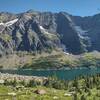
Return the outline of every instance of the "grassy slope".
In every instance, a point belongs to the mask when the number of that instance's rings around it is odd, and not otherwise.
[[[59,62],[62,64],[65,64],[66,60],[71,60],[69,58],[73,59],[72,55],[70,55],[68,56],[61,52],[59,52],[53,51],[53,52],[49,54],[50,53],[44,53],[35,55],[31,54],[26,54],[22,53],[10,55],[5,56],[0,58],[0,66],[2,67],[3,65],[3,68],[11,68],[9,69],[14,68],[18,68],[19,66],[22,67],[25,65],[27,65],[24,67],[29,67],[31,64],[32,66],[30,67],[36,68],[40,68],[44,67],[43,68],[47,67],[47,69],[49,65],[47,65],[45,64],[49,63],[47,62],[53,63],[54,61],[55,64]],[[42,66],[38,66],[41,65],[42,61],[43,62],[43,66]],[[45,65],[46,65],[45,67],[44,65]]]
[[[0,85],[0,100],[6,100],[4,99],[12,100],[13,96],[7,96],[7,93],[13,93],[11,92],[18,94],[14,97],[18,100],[53,100],[55,96],[56,97],[59,99],[56,99],[55,100],[73,100],[74,96],[73,95],[71,96],[66,96],[63,94],[68,93],[70,92],[68,91],[74,91],[70,89],[72,88],[72,86],[70,87],[71,84],[73,84],[73,81],[70,81],[69,86],[69,88],[67,90],[59,89],[52,88],[48,87],[48,88],[44,86],[39,86],[27,87],[21,88],[23,89],[15,90],[17,89],[11,86],[8,86]],[[77,79],[78,85],[78,89],[80,89],[80,91],[77,91],[76,89],[77,96],[77,100],[100,100],[100,88],[97,89],[97,88],[100,84],[96,85],[92,85],[94,86],[91,88],[86,88],[90,91],[84,91],[86,90],[82,89],[82,85],[84,88],[85,84],[86,84],[84,79],[79,79],[78,81]],[[46,91],[46,94],[42,95],[40,95],[33,92],[38,89],[42,89]],[[83,95],[87,98],[85,99],[81,99],[82,95]],[[91,79],[94,77],[90,77]],[[6,96],[2,96],[2,94],[4,95]],[[100,80],[97,81],[100,82]]]
[[[7,93],[16,93],[17,94],[16,98],[18,99],[16,100],[34,100],[32,99],[37,100],[54,100],[54,96],[55,97],[59,98],[55,100],[73,100],[73,96],[64,96],[65,93],[69,93],[68,92],[67,90],[58,90],[53,88],[39,87],[41,86],[30,88],[25,88],[19,91],[14,90],[14,88],[11,89],[11,87],[0,86],[0,94],[6,95],[4,96],[0,96],[0,100],[6,100],[4,99],[12,100],[13,96],[7,96]],[[93,99],[95,95],[96,97],[95,96],[96,100],[100,100],[99,97],[96,96],[96,94],[100,92],[100,91],[96,90],[96,88],[92,88],[94,89],[91,89],[91,94],[89,97],[88,93],[82,92],[82,94],[77,93],[79,94],[77,94],[78,96],[77,100],[82,100],[80,99],[83,94],[88,98],[85,100],[95,100]],[[44,95],[35,94],[34,91],[38,89],[42,89],[46,90],[47,93]]]
[[[16,68],[25,68],[40,69],[44,68],[45,69],[52,68],[50,69],[55,69],[55,68],[59,69],[64,67],[65,66],[72,68],[79,67],[95,67],[100,66],[100,53],[98,52],[87,53],[80,55],[78,55],[66,54],[60,51],[58,52],[59,51],[54,51],[50,53],[43,53],[35,55],[34,54],[20,53],[15,54],[11,55],[8,55],[0,58],[0,67],[7,68],[11,68],[9,69]]]
[[[67,92],[64,90],[57,90],[52,88],[40,87],[41,86],[30,88],[26,88],[20,91],[17,91],[12,88],[12,90],[10,87],[0,86],[0,94],[2,94],[2,93],[6,95],[7,96],[0,96],[0,100],[4,100],[7,99],[12,100],[12,96],[8,96],[5,94],[13,92],[17,94],[16,98],[18,99],[16,100],[53,100],[54,95],[55,96],[59,98],[58,100],[67,100],[65,99],[70,100],[72,100],[72,97],[68,97],[64,96],[64,92],[65,93]],[[39,95],[34,93],[34,91],[37,89],[45,89],[47,93],[48,94],[43,95]]]

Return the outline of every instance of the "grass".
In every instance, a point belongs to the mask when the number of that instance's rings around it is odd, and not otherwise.
[[[11,40],[11,36],[7,34],[0,34],[0,38],[7,42],[9,42]]]
[[[0,96],[0,100],[7,100],[5,99],[9,100],[13,100],[11,99],[14,98],[13,96],[8,96],[7,93],[9,93],[13,92],[17,94],[15,97],[16,98],[15,100],[73,100],[73,96],[64,96],[65,93],[68,93],[68,90],[60,90],[52,88],[48,88],[41,86],[34,87],[28,88],[24,88],[21,90],[22,89],[18,90],[17,90],[12,87],[11,87],[0,85],[0,94],[6,95],[4,96]],[[94,98],[96,98],[95,100],[100,100],[100,97],[96,96],[97,93],[100,93],[100,90],[95,89],[97,88],[92,88],[94,89],[91,89],[91,93],[90,97],[87,93],[83,92],[82,93],[82,94],[77,93],[78,98],[77,99],[77,100],[81,100],[81,96],[84,94],[87,98],[86,100],[94,100]],[[43,95],[40,95],[33,92],[36,90],[38,89],[44,89],[47,93]],[[57,97],[57,99],[54,99],[54,97]]]
[[[62,80],[62,81],[58,79],[54,78],[50,78],[47,85],[45,84],[46,85],[41,84],[31,85],[33,84],[29,85],[28,85],[30,82],[25,85],[23,86],[25,87],[20,87],[19,89],[16,87],[24,85],[22,84],[21,83],[16,81],[17,82],[16,85],[12,84],[7,84],[7,83],[4,85],[0,85],[0,100],[7,100],[5,99],[10,100],[100,100],[100,75],[95,75],[97,76],[92,76],[82,77],[72,80],[68,81]],[[43,90],[47,92],[44,94],[35,94],[37,93],[33,92],[37,90]],[[17,96],[12,96],[10,95],[9,97],[8,93],[15,93],[16,95]],[[68,96],[64,95],[66,94],[70,94],[72,95]],[[67,82],[67,85],[64,83]],[[61,85],[63,82],[63,86]],[[74,93],[72,94],[70,93]]]
[[[41,87],[41,86],[29,88],[25,88],[21,90],[17,91],[12,88],[11,90],[11,87],[0,86],[0,94],[5,94],[5,96],[0,96],[0,100],[6,100],[4,99],[13,100],[11,99],[15,97],[11,96],[7,96],[7,93],[13,92],[17,94],[16,99],[17,100],[53,100],[54,97],[58,97],[58,99],[56,100],[72,100],[72,97],[68,97],[64,96],[64,92],[65,93],[67,92],[64,90],[59,90],[51,88]],[[34,91],[37,89],[42,89],[46,90],[47,93],[44,95],[35,94]]]

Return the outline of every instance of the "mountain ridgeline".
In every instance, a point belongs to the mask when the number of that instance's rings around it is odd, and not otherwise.
[[[100,51],[100,14],[95,15],[93,16],[83,17],[77,16],[73,16],[65,12],[54,13],[48,12],[40,12],[29,10],[31,11],[24,12],[26,13],[15,14],[3,12],[0,13],[0,55],[12,53],[16,51],[20,51],[37,52],[47,51],[49,50],[58,49],[74,54],[80,54],[84,52],[88,52],[93,51],[95,50]]]

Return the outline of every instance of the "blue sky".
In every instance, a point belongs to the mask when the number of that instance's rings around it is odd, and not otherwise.
[[[88,16],[98,13],[100,13],[100,0],[0,0],[0,12],[2,11],[11,12],[15,13],[24,12],[30,9],[36,10],[39,11],[47,11],[56,12],[65,11],[71,14],[76,15],[84,16]]]

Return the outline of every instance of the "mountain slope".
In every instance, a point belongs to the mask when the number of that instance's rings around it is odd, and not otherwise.
[[[4,12],[0,13],[0,55],[6,54],[13,53],[17,51],[39,52],[45,51],[46,52],[59,49],[64,51],[67,52],[75,54],[80,54],[84,52],[96,50],[100,51],[100,39],[99,41],[100,34],[99,36],[100,30],[99,26],[100,24],[100,16],[99,14],[94,16],[86,17],[73,16],[67,13],[63,12],[58,13],[44,12],[38,12],[30,10],[24,13],[17,14],[5,13]]]

